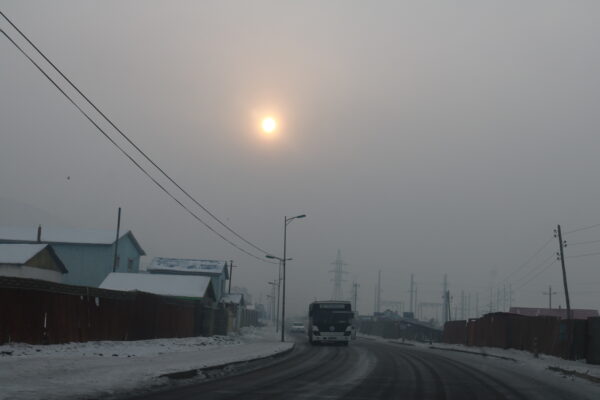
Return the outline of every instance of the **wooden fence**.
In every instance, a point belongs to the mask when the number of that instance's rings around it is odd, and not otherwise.
[[[29,279],[0,277],[0,344],[10,342],[21,342],[35,344],[50,344],[99,340],[139,340],[159,338],[220,335],[227,334],[228,311],[220,305],[215,305],[198,300],[189,300],[156,295],[140,292],[125,292],[86,287],[74,286]]]

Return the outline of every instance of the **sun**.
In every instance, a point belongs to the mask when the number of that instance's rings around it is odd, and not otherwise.
[[[265,133],[272,133],[276,130],[277,126],[277,123],[274,118],[270,117],[268,117],[263,119],[262,124],[262,128]]]

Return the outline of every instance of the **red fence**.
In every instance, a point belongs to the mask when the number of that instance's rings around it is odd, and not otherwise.
[[[227,334],[227,311],[222,308],[215,308],[198,300],[186,300],[138,292],[124,292],[58,284],[36,280],[15,278],[0,277],[0,344],[8,342],[22,342],[34,344],[48,344],[97,340],[135,340],[220,334]]]
[[[463,344],[470,346],[480,346],[518,349],[558,356],[564,358],[575,359],[590,358],[588,353],[587,344],[589,340],[588,328],[586,320],[561,320],[555,317],[530,317],[507,313],[495,313],[486,315],[480,318],[467,321],[451,321],[446,323],[444,327],[443,339],[444,343]]]

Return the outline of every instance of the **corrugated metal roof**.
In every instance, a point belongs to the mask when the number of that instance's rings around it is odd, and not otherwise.
[[[184,297],[204,298],[212,294],[207,292],[211,284],[211,277],[201,276],[192,276],[165,274],[123,273],[110,273],[100,286],[99,288],[122,291],[138,291],[160,295]]]
[[[228,278],[228,271],[226,261],[214,260],[192,259],[164,258],[162,257],[155,257],[150,264],[147,269],[150,272],[165,272],[178,273],[190,275],[206,275],[217,276],[223,274]]]
[[[0,264],[24,264],[49,245],[45,244],[12,244],[0,244]]]

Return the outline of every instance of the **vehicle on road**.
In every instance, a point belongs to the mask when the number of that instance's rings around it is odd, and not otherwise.
[[[295,333],[303,333],[305,332],[305,328],[304,323],[300,322],[293,322],[290,328],[290,332]]]
[[[354,314],[349,301],[315,301],[309,305],[308,339],[311,344],[322,343],[336,343],[348,345],[353,331],[353,324]]]

